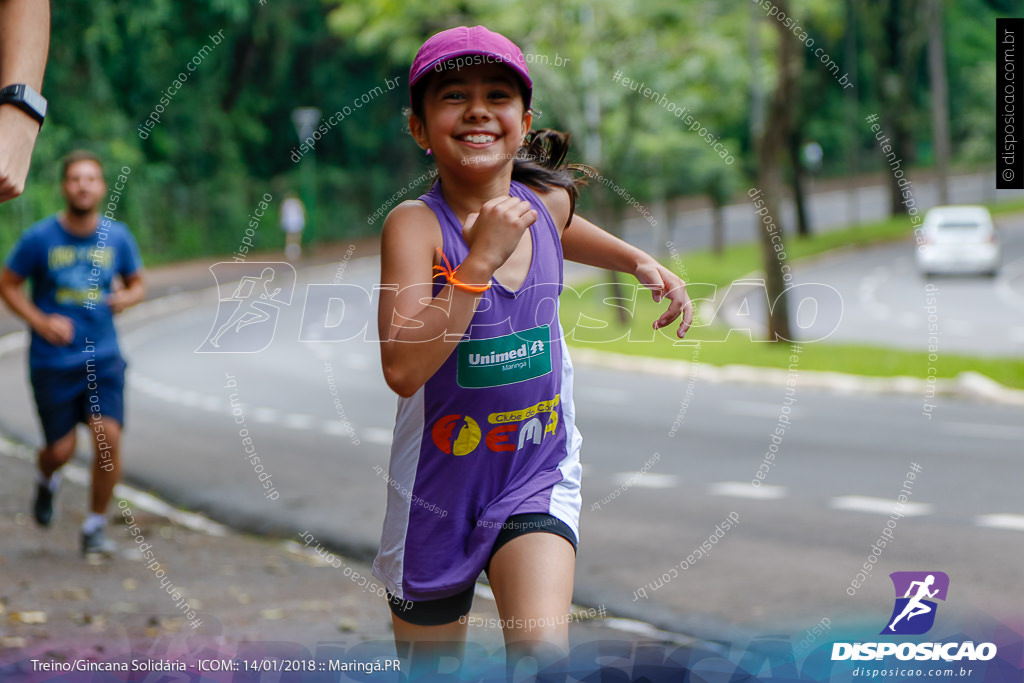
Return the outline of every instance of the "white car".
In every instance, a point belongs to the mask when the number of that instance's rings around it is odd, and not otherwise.
[[[916,254],[917,268],[923,275],[957,273],[996,275],[1001,264],[1001,250],[989,211],[983,206],[941,206],[928,210],[922,225],[923,243],[919,244]]]

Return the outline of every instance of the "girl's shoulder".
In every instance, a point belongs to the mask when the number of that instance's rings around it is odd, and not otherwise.
[[[434,211],[423,201],[417,199],[403,201],[392,209],[385,218],[382,228],[382,243],[384,250],[390,247],[401,248],[415,247],[419,245],[433,249],[442,245],[442,237],[440,224]]]
[[[426,225],[432,225],[436,227],[440,227],[437,217],[433,209],[420,199],[410,199],[402,202],[393,208],[386,216],[382,227],[387,230],[389,226],[404,226],[408,224],[413,224],[422,228]]]

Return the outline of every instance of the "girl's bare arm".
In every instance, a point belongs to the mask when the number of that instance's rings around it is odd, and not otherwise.
[[[481,294],[450,286],[444,287],[437,296],[433,296],[433,281],[436,250],[441,247],[441,233],[435,216],[429,208],[417,202],[406,202],[393,210],[384,223],[382,239],[381,290],[378,317],[383,372],[388,385],[401,396],[410,397],[440,368],[465,333],[473,317]],[[494,272],[508,258],[524,232],[536,219],[536,212],[525,202],[509,197],[491,199],[484,204],[472,227],[469,255],[457,269],[458,280],[469,285],[481,285],[489,283]]]
[[[682,338],[690,327],[693,317],[693,307],[682,279],[660,264],[651,256],[642,250],[614,236],[577,214],[562,234],[562,244],[564,257],[569,260],[604,269],[617,271],[632,275],[645,287],[651,290],[654,301],[658,302],[667,297],[670,303],[667,309],[653,324],[655,329],[666,327],[682,315],[682,320],[677,331],[677,336]]]

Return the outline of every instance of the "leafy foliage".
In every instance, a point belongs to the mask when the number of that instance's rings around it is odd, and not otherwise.
[[[756,80],[767,93],[775,76],[775,33],[764,8],[749,0],[614,0],[498,3],[467,0],[404,3],[393,0],[287,2],[68,0],[53,14],[51,50],[44,89],[52,110],[37,145],[27,193],[0,207],[0,249],[6,252],[23,228],[59,208],[59,158],[74,147],[89,147],[105,158],[108,181],[124,166],[132,171],[115,215],[134,228],[148,262],[235,250],[259,198],[268,191],[275,199],[257,234],[258,249],[277,249],[283,242],[275,215],[284,193],[302,188],[304,172],[315,176],[316,239],[338,239],[372,232],[366,218],[430,165],[405,133],[408,65],[424,37],[453,25],[482,23],[513,37],[534,60],[535,107],[544,113],[535,125],[570,130],[574,135],[574,160],[590,163],[641,202],[659,203],[671,197],[704,193],[720,204],[752,184],[755,168],[750,122],[758,116],[750,96]],[[808,47],[799,94],[802,138],[819,142],[824,151],[823,175],[848,172],[847,148],[854,146],[867,169],[883,168],[862,113],[883,110],[883,86],[899,91],[910,142],[923,161],[929,158],[928,82],[922,55],[923,27],[902,21],[910,61],[898,74],[879,62],[889,44],[883,20],[888,0],[856,0],[856,69],[844,65],[845,5],[828,0],[793,0],[790,10],[819,46],[859,79],[854,101],[862,114],[852,125],[847,113],[851,100]],[[988,162],[995,132],[990,107],[994,89],[992,39],[995,17],[1008,11],[1001,0],[960,0],[944,4],[954,160]],[[292,158],[298,140],[290,117],[295,106],[317,106],[327,118],[379,86],[384,89],[329,129],[298,164]],[[671,110],[684,108],[736,158],[730,166]],[[582,211],[612,205],[620,200],[599,184],[583,194]],[[665,96],[663,103],[612,80],[616,72]],[[898,0],[916,17],[924,0]],[[138,131],[160,104],[159,124]],[[399,85],[389,92],[385,78]]]

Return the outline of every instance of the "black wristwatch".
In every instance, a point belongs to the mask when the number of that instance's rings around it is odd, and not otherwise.
[[[13,84],[0,89],[0,105],[9,104],[16,106],[38,122],[41,126],[46,116],[48,105],[47,101],[42,95],[26,84]]]

